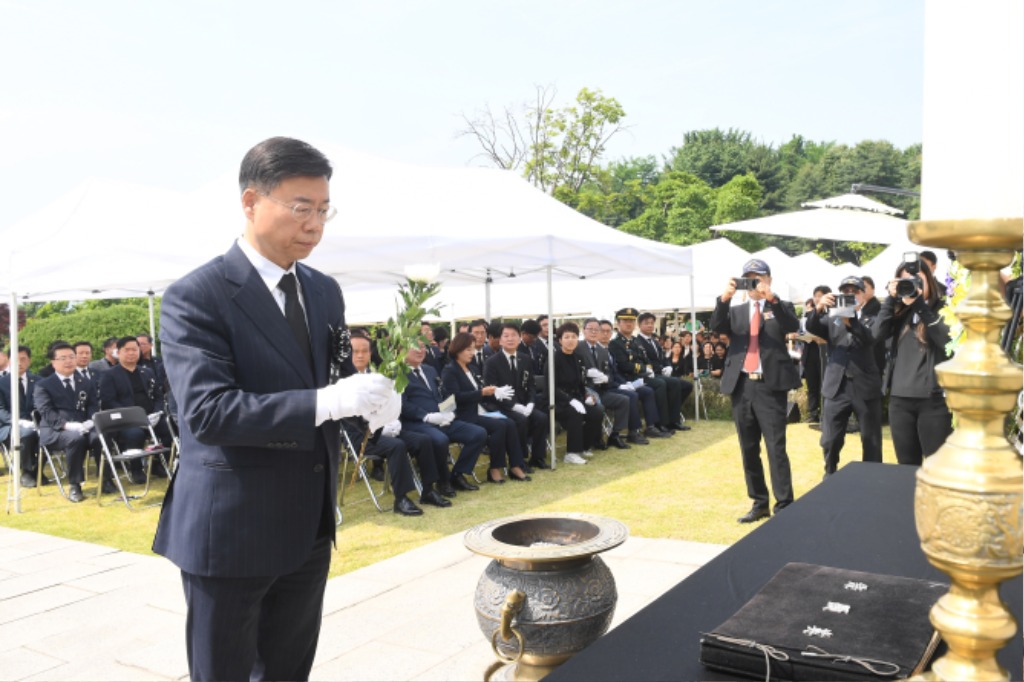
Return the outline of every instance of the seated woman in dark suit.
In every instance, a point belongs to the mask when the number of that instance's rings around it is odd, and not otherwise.
[[[724,370],[727,347],[724,343],[719,342],[714,348],[714,356],[711,360],[711,376],[717,377],[721,377],[722,373]]]
[[[503,416],[499,418],[484,416],[485,409],[481,405],[485,398],[490,398],[507,387],[484,386],[482,379],[471,370],[469,364],[474,356],[474,343],[471,333],[460,332],[451,341],[448,348],[450,360],[443,369],[441,376],[443,395],[455,395],[457,419],[479,425],[487,430],[490,457],[489,482],[499,484],[505,483],[503,471],[506,463],[506,453],[509,467],[509,476],[515,481],[530,481],[531,477],[524,472],[525,464],[515,423]],[[495,405],[492,410],[497,413],[499,408]]]
[[[556,352],[554,360],[555,378],[555,416],[566,431],[567,453],[564,458],[565,463],[587,464],[585,457],[592,455],[591,448],[600,442],[604,411],[586,391],[586,370],[580,357],[574,353],[579,340],[579,327],[570,321],[560,326],[556,332],[560,345],[560,352]]]
[[[713,362],[715,358],[714,350],[714,346],[710,341],[706,341],[702,346],[702,355],[698,358],[697,365],[699,376],[711,376],[713,366]],[[720,372],[715,376],[720,376]]]

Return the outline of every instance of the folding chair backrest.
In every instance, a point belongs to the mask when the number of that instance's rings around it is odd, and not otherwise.
[[[108,434],[129,428],[142,428],[148,430],[150,426],[147,414],[143,408],[138,406],[99,411],[93,415],[94,426],[100,435]]]

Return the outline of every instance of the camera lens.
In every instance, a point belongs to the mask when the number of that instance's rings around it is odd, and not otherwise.
[[[902,297],[915,297],[917,294],[917,288],[914,281],[911,279],[903,279],[897,282],[896,289],[897,296]]]

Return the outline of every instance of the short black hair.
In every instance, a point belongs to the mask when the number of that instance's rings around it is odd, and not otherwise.
[[[492,321],[487,328],[487,336],[490,338],[499,338],[501,335],[503,328],[504,328],[502,322],[496,321]]]
[[[373,341],[367,332],[364,328],[359,328],[350,330],[350,340],[360,339],[365,340],[368,344],[373,345]]]
[[[482,319],[475,319],[469,323],[468,328],[470,331],[476,327],[480,326],[484,326],[485,331],[488,325],[487,321],[481,318]]]
[[[66,349],[74,351],[73,350],[72,346],[64,340],[57,340],[50,344],[47,351],[47,359],[52,361],[55,357],[57,351]],[[23,350],[29,350],[25,347],[19,346],[19,352]],[[30,351],[28,356],[31,357]]]
[[[648,312],[644,312],[639,315],[637,319],[637,323],[639,324],[649,319],[656,319],[656,316],[652,313]]]
[[[813,289],[814,294],[820,293],[824,294],[828,294],[832,292],[831,288],[827,285],[819,285]]]
[[[434,340],[439,343],[449,338],[449,334],[448,329],[444,326],[438,326],[433,328],[433,332]]]
[[[90,342],[82,340],[83,341],[78,341],[73,344],[73,348],[77,354],[77,349],[81,346],[88,346],[92,351],[93,347]]]
[[[108,338],[104,341],[102,346],[105,351],[112,346],[116,345],[119,339],[120,338],[112,336]]]
[[[508,321],[510,322],[505,322],[501,323],[501,334],[506,329],[510,329],[514,330],[517,334],[521,334],[520,327],[517,323]]]
[[[333,170],[326,156],[307,143],[292,138],[282,137],[273,137],[261,142],[248,151],[241,163],[239,174],[239,184],[241,193],[250,187],[262,192],[269,192],[276,188],[282,181],[294,177],[323,177],[330,181]]]
[[[580,333],[579,327],[573,322],[564,322],[555,332],[555,336],[559,339],[566,333],[573,333],[578,337]]]
[[[600,327],[600,323],[596,317],[589,317],[583,320],[582,328],[585,329],[589,324],[594,323],[598,324]]]
[[[117,342],[117,347],[119,351],[126,345],[130,342],[138,344],[137,337],[133,336],[125,336],[120,338]]]
[[[937,263],[937,256],[934,251],[928,250],[924,250],[919,253],[919,258],[927,261],[934,267]]]
[[[136,339],[142,338],[146,338],[149,343],[152,344],[153,342],[153,337],[149,335],[150,334],[143,332],[145,333],[142,333],[136,334]]]
[[[539,334],[541,330],[540,324],[535,320],[528,319],[523,322],[521,332],[525,334],[530,334],[535,336]]]
[[[610,326],[614,326],[610,320],[606,319],[602,319],[598,321],[601,326],[607,325]]]
[[[873,288],[877,288],[874,281],[873,278],[867,275],[860,276],[862,281]]]
[[[22,352],[26,353],[27,357],[31,358],[32,355],[31,350],[28,346],[24,345],[18,345],[18,355]],[[10,355],[9,351],[7,355]]]

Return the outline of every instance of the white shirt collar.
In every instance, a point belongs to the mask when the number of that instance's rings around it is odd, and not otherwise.
[[[59,372],[54,372],[60,379],[62,383],[66,380],[70,380],[74,383],[74,371],[69,375],[64,375]]]
[[[289,269],[285,270],[262,255],[243,237],[239,237],[237,243],[242,251],[253,266],[283,311],[284,301],[284,294],[277,287],[282,277],[289,272],[296,276],[297,290],[300,294],[299,299],[300,303],[304,303],[301,294],[301,284],[296,272],[296,263],[293,263]]]

